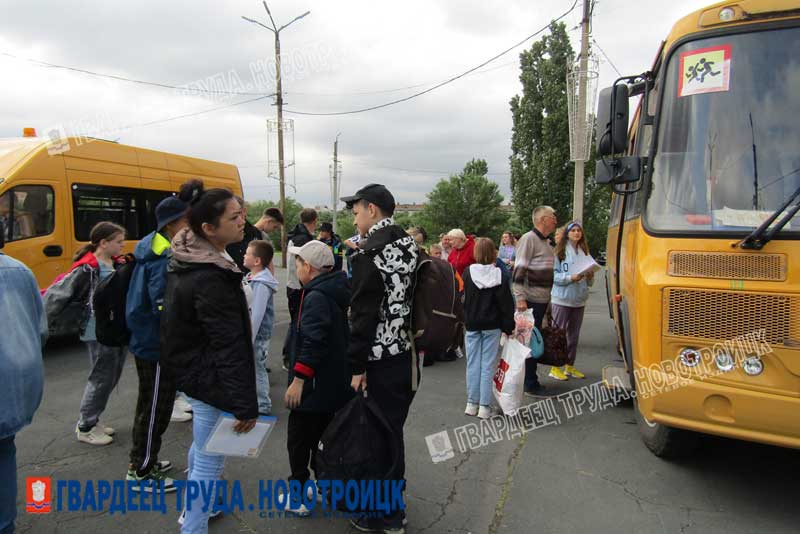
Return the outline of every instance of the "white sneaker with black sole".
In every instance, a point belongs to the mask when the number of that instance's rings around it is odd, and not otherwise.
[[[180,396],[175,396],[174,407],[175,408],[183,412],[193,412],[191,404],[184,399],[184,398]]]
[[[173,408],[170,421],[173,422],[184,422],[191,421],[193,416],[191,412],[186,412],[179,409],[174,404]]]

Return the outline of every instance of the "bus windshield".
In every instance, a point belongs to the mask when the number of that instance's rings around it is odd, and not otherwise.
[[[646,222],[655,231],[748,233],[758,226],[786,201],[800,186],[800,99],[797,92],[800,85],[800,27],[723,36],[688,42],[674,52],[667,66],[656,150],[653,160],[651,189],[646,208]],[[781,234],[800,232],[799,213],[782,230]]]

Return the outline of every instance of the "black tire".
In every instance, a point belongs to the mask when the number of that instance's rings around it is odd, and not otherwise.
[[[634,400],[634,412],[641,439],[650,451],[657,456],[666,459],[672,459],[684,457],[692,453],[698,447],[700,440],[700,435],[694,432],[667,426],[662,424],[648,421],[641,413],[638,407],[638,400]]]

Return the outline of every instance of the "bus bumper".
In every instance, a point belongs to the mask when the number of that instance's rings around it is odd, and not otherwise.
[[[703,433],[791,448],[800,448],[800,398],[747,390],[703,381],[692,380],[687,384],[668,392],[661,392],[649,398],[638,400],[641,412],[648,420],[670,426]]]

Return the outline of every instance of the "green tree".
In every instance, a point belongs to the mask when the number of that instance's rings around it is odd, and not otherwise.
[[[428,202],[415,223],[423,225],[430,236],[456,228],[462,228],[465,232],[483,236],[494,236],[500,232],[507,221],[507,215],[499,209],[504,200],[497,185],[487,178],[488,168],[486,161],[481,159],[474,159],[466,164],[462,172],[447,179],[440,180],[431,192],[427,194]]]
[[[562,223],[568,221],[572,215],[573,199],[574,166],[570,161],[566,75],[573,61],[574,54],[563,22],[550,25],[550,33],[520,55],[522,94],[514,96],[510,102],[513,121],[511,167],[511,188],[518,221],[530,227],[532,209],[540,204],[554,207]],[[586,178],[584,203],[584,224],[590,247],[595,254],[605,247],[610,196],[608,189],[597,185],[591,177]],[[592,173],[591,159],[586,166],[587,173]]]
[[[546,204],[552,206],[563,221],[571,211],[573,166],[570,162],[568,119],[566,92],[566,74],[574,56],[564,23],[551,24],[550,34],[533,44],[531,49],[520,53],[522,95],[515,95],[510,102],[513,121],[511,167],[511,190],[519,221],[530,223],[532,209],[538,205]]]

